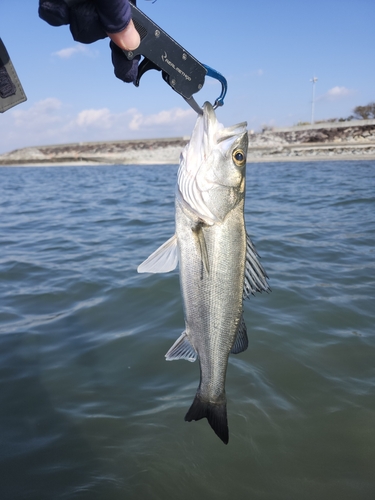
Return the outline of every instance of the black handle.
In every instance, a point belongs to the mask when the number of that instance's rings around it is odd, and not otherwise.
[[[207,69],[189,53],[141,11],[135,5],[131,4],[132,18],[135,26],[140,36],[141,40],[140,46],[133,51],[124,51],[127,58],[131,60],[137,55],[142,55],[164,72],[164,78],[174,90],[185,98],[189,98],[203,87]],[[139,74],[138,83],[141,76]]]

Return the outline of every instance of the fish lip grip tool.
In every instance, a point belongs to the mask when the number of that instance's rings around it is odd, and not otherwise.
[[[224,104],[224,100],[227,90],[227,82],[224,76],[212,68],[201,63],[180,45],[133,4],[131,4],[132,19],[141,39],[139,47],[131,51],[123,51],[128,60],[132,60],[136,56],[141,54],[144,58],[139,65],[137,80],[133,83],[138,87],[141,79],[145,72],[152,69],[162,71],[162,77],[173,89],[182,96],[185,100],[197,113],[202,114],[203,110],[194,99],[193,95],[203,88],[206,75],[220,81],[222,87],[220,96],[215,101],[213,105],[214,109]]]

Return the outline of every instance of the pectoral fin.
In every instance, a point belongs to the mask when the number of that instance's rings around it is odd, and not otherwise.
[[[188,339],[188,338],[185,330],[182,334],[172,346],[168,351],[165,356],[167,361],[177,360],[180,359],[184,359],[188,361],[193,362],[197,359],[198,355]]]
[[[178,261],[178,257],[177,238],[175,234],[173,237],[168,240],[147,258],[144,262],[139,265],[137,269],[138,273],[162,273],[169,272],[175,269],[177,265]]]
[[[242,352],[246,350],[248,346],[247,328],[242,315],[241,318],[236,337],[234,344],[231,350],[232,355],[233,354],[237,354]]]
[[[202,228],[202,224],[198,224],[193,230],[193,233],[196,239],[202,262],[207,273],[209,273],[209,261],[206,243],[203,230]]]

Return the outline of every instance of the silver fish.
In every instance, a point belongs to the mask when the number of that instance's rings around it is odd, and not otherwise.
[[[185,417],[186,422],[207,418],[212,428],[224,443],[228,444],[229,434],[227,420],[225,382],[229,353],[238,354],[248,347],[246,327],[243,317],[243,299],[257,291],[268,291],[267,275],[259,262],[257,253],[246,231],[244,217],[245,177],[248,137],[245,123],[226,128],[218,122],[211,104],[205,103],[202,114],[198,118],[189,143],[181,154],[176,191],[175,211],[176,233],[137,268],[139,273],[170,272],[179,262],[181,291],[183,299],[186,329],[165,355],[167,360],[185,359],[191,361],[200,360],[200,383],[194,400]]]

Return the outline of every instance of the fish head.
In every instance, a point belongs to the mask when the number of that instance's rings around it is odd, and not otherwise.
[[[178,177],[178,194],[195,214],[206,223],[211,225],[223,220],[227,214],[244,198],[245,188],[246,157],[248,144],[248,136],[245,122],[229,127],[225,127],[217,120],[215,112],[211,104],[206,102],[203,107],[203,114],[197,117],[197,121],[190,140],[181,155]]]

